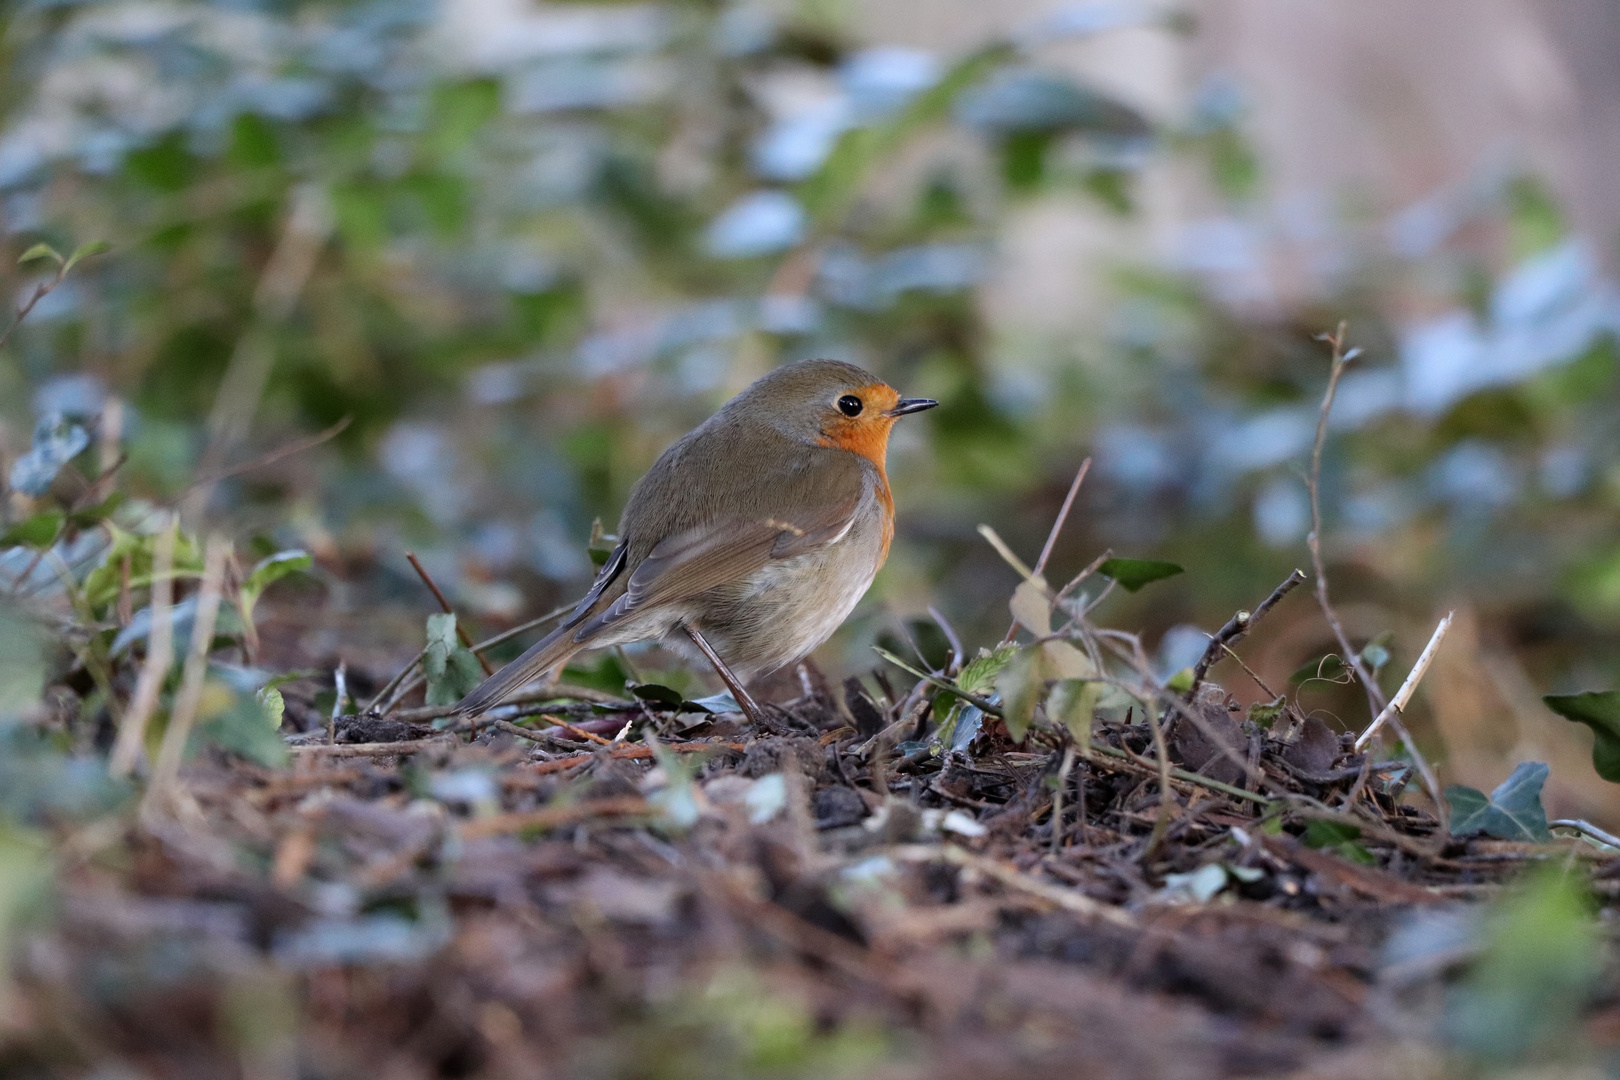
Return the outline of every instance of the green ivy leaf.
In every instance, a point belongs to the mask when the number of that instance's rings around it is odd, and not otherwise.
[[[1566,695],[1550,695],[1543,698],[1545,704],[1554,712],[1571,721],[1584,724],[1591,728],[1595,737],[1593,756],[1594,767],[1599,776],[1608,781],[1620,783],[1620,690]]]
[[[426,705],[449,705],[457,702],[481,682],[482,672],[477,660],[458,640],[454,614],[441,613],[428,616],[426,622],[427,646],[423,661],[423,670],[427,681]]]
[[[1358,842],[1362,832],[1356,825],[1345,822],[1316,819],[1308,823],[1302,839],[1306,846],[1327,851],[1353,862],[1365,865],[1376,864],[1377,859]]]
[[[1175,563],[1153,560],[1110,558],[1098,566],[1098,573],[1113,580],[1128,592],[1137,592],[1146,585],[1184,572],[1184,568]]]
[[[1550,768],[1541,762],[1521,762],[1507,779],[1493,791],[1488,799],[1478,790],[1461,785],[1449,785],[1444,793],[1450,810],[1450,825],[1452,836],[1464,836],[1481,833],[1501,839],[1544,843],[1550,840],[1546,816],[1540,800],[1540,794]]]
[[[275,553],[259,561],[252,569],[242,587],[242,596],[247,607],[251,608],[270,584],[291,574],[309,570],[312,565],[312,558],[307,552],[297,549],[290,549]]]
[[[1269,730],[1286,707],[1286,699],[1281,696],[1272,701],[1267,703],[1256,703],[1251,705],[1247,714],[1247,719],[1258,727]]]
[[[65,521],[65,515],[58,511],[46,511],[34,515],[18,523],[0,536],[0,547],[25,546],[36,549],[44,549],[52,545],[60,534]]]
[[[74,526],[83,529],[93,527],[108,519],[126,501],[123,492],[114,492],[102,501],[84,508],[70,512],[67,516],[67,521]]]
[[[1035,709],[1040,700],[1046,678],[1041,650],[1036,645],[1018,650],[996,677],[996,686],[1001,695],[1004,721],[1011,737],[1015,743],[1023,740],[1033,722]]]
[[[228,752],[234,753],[267,767],[278,767],[287,764],[289,754],[286,745],[278,733],[280,715],[272,716],[272,704],[266,695],[240,696],[233,706],[200,726],[201,735]],[[273,691],[276,701],[280,703],[280,694]]]
[[[668,686],[651,682],[626,684],[626,687],[635,698],[657,704],[678,708],[684,704],[686,700],[680,692]]]

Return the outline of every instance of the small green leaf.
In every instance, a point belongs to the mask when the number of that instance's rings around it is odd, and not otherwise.
[[[1177,564],[1165,561],[1112,558],[1102,563],[1098,568],[1098,573],[1113,580],[1128,592],[1136,592],[1146,585],[1184,572],[1184,568]]]
[[[1085,748],[1090,745],[1094,715],[1103,687],[1097,682],[1078,679],[1061,679],[1055,683],[1048,697],[1046,708],[1049,719],[1064,726],[1079,747]]]
[[[270,584],[293,573],[307,571],[312,565],[312,558],[307,552],[297,549],[290,549],[275,553],[259,561],[252,569],[242,587],[243,597],[252,605]]]
[[[67,521],[74,526],[82,529],[93,527],[108,519],[126,501],[123,492],[114,492],[102,501],[81,509],[72,511],[67,517]]]
[[[32,246],[21,255],[18,260],[18,266],[41,258],[50,258],[60,265],[64,262],[63,258],[53,247],[48,244],[41,242]]]
[[[200,726],[200,734],[225,750],[240,755],[267,767],[276,767],[286,764],[289,756],[286,745],[277,732],[279,717],[271,724],[270,704],[266,698],[257,695],[239,697],[231,708]]]
[[[992,650],[981,649],[978,654],[964,666],[955,681],[963,690],[977,695],[994,690],[996,678],[1018,651],[1017,646],[1003,643]]]
[[[1485,831],[1492,811],[1489,799],[1483,792],[1468,786],[1453,784],[1446,787],[1444,794],[1448,804],[1451,831],[1453,835],[1467,835]]]
[[[481,681],[482,673],[476,658],[457,639],[455,615],[445,613],[427,616],[427,646],[423,660],[423,670],[427,683],[425,699],[428,705],[450,705],[459,701]]]
[[[1038,578],[1033,580],[1023,580],[1017,586],[1009,605],[1013,618],[1027,630],[1039,638],[1051,635],[1051,609],[1043,582]]]
[[[1302,683],[1314,680],[1320,680],[1338,683],[1348,682],[1350,678],[1350,670],[1338,654],[1328,654],[1305,663],[1288,677],[1290,683]]]
[[[1258,727],[1269,730],[1286,707],[1286,698],[1280,696],[1268,703],[1256,703],[1250,706],[1247,715],[1247,719]]]
[[[69,271],[81,260],[111,250],[111,244],[105,241],[91,241],[80,245],[68,256],[63,267],[63,274]]]
[[[52,545],[60,534],[66,516],[58,511],[46,511],[32,516],[18,523],[0,536],[0,547],[24,546],[42,550]]]
[[[1033,721],[1035,709],[1040,700],[1046,677],[1041,651],[1038,645],[1018,650],[996,678],[996,686],[1002,697],[1003,718],[1013,742],[1022,742]]]
[[[1346,822],[1318,820],[1309,821],[1302,839],[1306,846],[1326,851],[1352,862],[1373,866],[1378,860],[1357,841],[1362,831],[1356,826]]]
[[[684,695],[669,686],[655,683],[628,683],[625,688],[638,699],[678,708],[685,702]]]
[[[1165,687],[1173,692],[1184,694],[1193,688],[1194,670],[1190,667],[1179,669],[1167,682]]]
[[[1328,848],[1358,839],[1362,831],[1355,825],[1345,822],[1315,819],[1308,822],[1302,838],[1305,846],[1317,849]]]
[[[1550,768],[1541,762],[1521,762],[1507,779],[1493,791],[1488,800],[1480,791],[1461,785],[1449,785],[1444,792],[1450,811],[1450,825],[1453,836],[1463,836],[1481,833],[1501,839],[1544,843],[1550,840],[1546,816],[1540,800],[1540,794]]]
[[[1361,649],[1360,656],[1363,662],[1373,674],[1377,674],[1389,661],[1391,657],[1389,646],[1393,643],[1394,635],[1393,631],[1386,631],[1373,638]]]
[[[279,690],[272,687],[266,687],[256,692],[255,696],[272,730],[278,730],[282,722],[285,712],[285,704],[283,696]]]
[[[1594,767],[1599,776],[1608,781],[1620,783],[1620,690],[1566,695],[1552,695],[1544,697],[1544,703],[1554,712],[1573,722],[1585,724],[1592,729],[1595,739],[1593,754]]]

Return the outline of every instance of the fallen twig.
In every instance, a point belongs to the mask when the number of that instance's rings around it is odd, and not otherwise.
[[[573,824],[600,817],[650,816],[654,811],[650,803],[639,797],[628,796],[582,800],[564,805],[543,807],[536,810],[498,814],[464,823],[456,831],[462,841],[523,831],[552,828]]]
[[[944,861],[973,870],[1003,885],[1039,898],[1072,913],[1133,929],[1137,927],[1137,920],[1124,910],[1095,900],[1076,890],[1061,888],[1032,878],[1011,865],[973,853],[957,845],[948,844],[941,849],[940,856]]]
[[[1304,580],[1305,574],[1296,568],[1268,597],[1251,612],[1240,610],[1211,637],[1209,644],[1194,668],[1191,685],[1184,695],[1184,700],[1191,702],[1211,666],[1219,660],[1223,652],[1230,652],[1230,646],[1241,640],[1266,613]]]
[[[440,734],[421,739],[370,743],[292,745],[288,747],[290,753],[297,757],[321,757],[342,758],[415,753],[436,746],[441,746],[452,740],[451,736]]]
[[[1403,713],[1409,701],[1432,662],[1453,621],[1454,612],[1450,612],[1440,621],[1430,640],[1398,691],[1368,727],[1355,739],[1354,748],[1359,751],[1391,718]]]
[[[532,764],[528,770],[531,774],[540,775],[562,770],[603,755],[616,760],[641,760],[653,758],[652,748],[644,743],[628,744],[621,743],[598,750],[586,751],[566,756],[560,756]],[[689,742],[664,744],[664,748],[676,753],[696,753],[720,751],[743,752],[748,748],[744,743],[726,741],[722,742]]]
[[[1620,849],[1620,838],[1598,827],[1583,819],[1558,819],[1549,822],[1549,827],[1562,827],[1572,829],[1613,848]]]

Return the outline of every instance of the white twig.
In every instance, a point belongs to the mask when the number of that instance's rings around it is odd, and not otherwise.
[[[183,670],[181,683],[153,770],[149,797],[165,792],[176,780],[186,745],[200,705],[207,671],[208,657],[221,600],[223,571],[229,548],[223,538],[216,535],[209,538],[190,645]]]
[[[1557,819],[1548,822],[1550,827],[1564,827],[1578,831],[1601,843],[1614,848],[1620,849],[1620,838],[1598,827],[1583,819]]]
[[[141,753],[147,725],[156,707],[172,658],[173,563],[178,531],[178,521],[171,516],[170,524],[157,536],[153,551],[153,578],[151,586],[151,623],[147,645],[147,656],[140,672],[130,705],[119,728],[109,766],[112,777],[126,777],[133,771]]]
[[[343,707],[349,696],[346,681],[346,660],[341,660],[334,673],[335,698],[328,724],[327,740],[329,744],[335,743],[335,734],[336,722],[343,715]]]
[[[1403,713],[1412,696],[1433,660],[1453,620],[1454,612],[1450,612],[1440,621],[1430,640],[1406,679],[1394,696],[1363,733],[1356,740],[1354,746],[1358,751],[1379,731],[1382,726],[1396,715]]]

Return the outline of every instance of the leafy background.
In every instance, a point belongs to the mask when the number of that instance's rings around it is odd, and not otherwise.
[[[301,547],[315,556],[309,577],[263,599],[265,654],[385,669],[415,649],[426,600],[402,555],[412,549],[480,628],[495,630],[579,593],[593,519],[614,522],[628,487],[667,443],[772,364],[814,354],[854,359],[942,408],[901,428],[892,451],[901,540],[869,599],[821,657],[831,671],[863,670],[879,637],[936,603],[972,642],[1000,635],[1013,576],[975,531],[986,520],[1031,556],[1083,456],[1097,463],[1051,566],[1063,578],[1103,551],[1181,563],[1188,573],[1110,604],[1109,620],[1144,629],[1166,673],[1190,663],[1209,632],[1306,561],[1304,464],[1328,363],[1312,335],[1346,318],[1364,354],[1344,381],[1323,471],[1327,548],[1337,597],[1358,643],[1389,632],[1391,689],[1447,609],[1459,619],[1417,702],[1414,725],[1447,779],[1489,791],[1526,758],[1549,762],[1548,810],[1620,824],[1590,761],[1591,733],[1545,711],[1539,696],[1620,686],[1620,444],[1613,196],[1591,181],[1615,147],[1614,77],[1593,60],[1616,28],[1531,3],[1297,12],[1279,4],[767,3],[267,2],[19,3],[5,12],[0,77],[0,288],[24,302],[51,265],[16,260],[35,244],[110,243],[38,303],[0,361],[0,463],[11,480],[6,527],[32,520],[51,497],[23,491],[31,447],[72,453],[86,478],[127,454],[115,523],[139,533],[154,506],[177,505],[261,554]],[[1333,644],[1302,590],[1245,647],[1252,666],[1275,686]],[[48,598],[54,573],[25,542],[0,552],[0,578]],[[199,489],[192,482],[348,419],[331,442]],[[1303,689],[1307,703],[1353,727],[1363,712],[1354,689],[1323,680]],[[113,530],[67,529],[57,551],[72,566],[104,560]],[[1262,694],[1222,667],[1216,676],[1245,700]],[[54,490],[88,506],[69,470]]]

